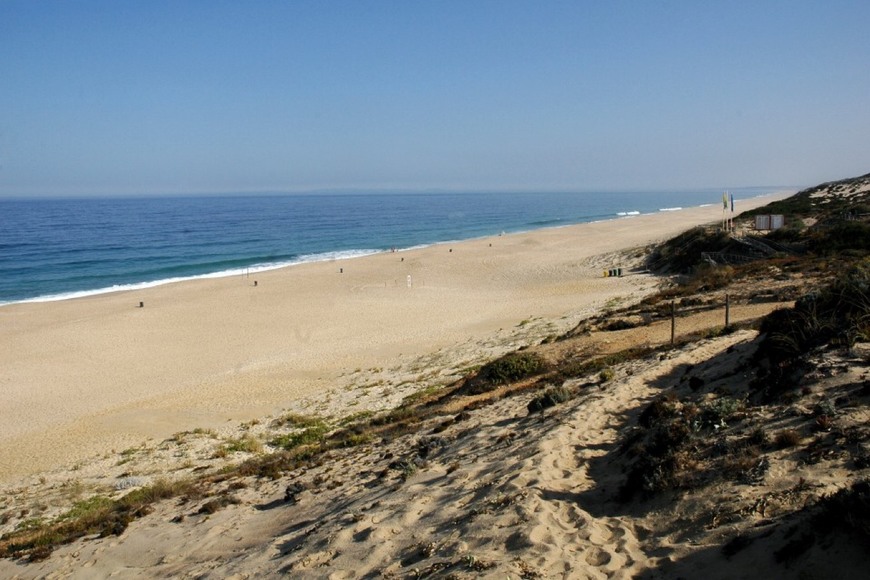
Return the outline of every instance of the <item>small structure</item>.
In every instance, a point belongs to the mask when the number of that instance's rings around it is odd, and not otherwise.
[[[765,215],[755,215],[755,229],[759,231],[767,231],[781,229],[784,225],[784,216],[780,214],[769,214]]]

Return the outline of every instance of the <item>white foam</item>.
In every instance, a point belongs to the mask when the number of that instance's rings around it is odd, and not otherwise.
[[[233,269],[197,275],[167,278],[153,281],[116,285],[97,289],[60,293],[40,296],[28,299],[4,302],[0,302],[0,306],[19,303],[35,303],[50,302],[80,298],[110,293],[140,290],[173,283],[198,279],[211,279],[247,275],[307,263],[343,260],[371,255],[383,252],[382,250],[362,249],[302,255],[292,261],[256,264],[249,267]]]

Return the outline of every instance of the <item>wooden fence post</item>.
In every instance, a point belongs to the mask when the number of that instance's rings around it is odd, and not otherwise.
[[[730,299],[729,294],[726,293],[725,298],[725,327],[728,327],[730,323]]]

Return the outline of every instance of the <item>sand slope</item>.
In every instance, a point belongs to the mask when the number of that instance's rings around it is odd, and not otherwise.
[[[777,507],[774,497],[781,497],[799,481],[823,481],[831,465],[776,468],[756,486],[718,485],[698,493],[667,493],[650,500],[621,503],[615,497],[626,476],[619,446],[636,423],[639,413],[656,395],[674,386],[687,369],[726,390],[743,388],[746,378],[739,371],[753,351],[754,331],[740,331],[720,338],[703,340],[659,356],[614,367],[615,376],[604,384],[591,377],[575,378],[564,385],[578,396],[544,413],[529,414],[525,407],[534,392],[506,398],[445,423],[439,418],[411,435],[330,454],[323,462],[275,482],[249,480],[249,486],[231,491],[238,502],[212,514],[199,513],[200,503],[163,502],[154,513],[133,523],[121,536],[82,541],[57,549],[49,560],[28,565],[0,560],[0,573],[13,577],[127,578],[154,577],[241,578],[418,578],[697,578],[818,577],[861,578],[867,553],[857,537],[837,536],[826,545],[806,547],[794,563],[778,563],[773,553],[792,541],[800,519],[777,523],[778,510],[797,511],[807,496]],[[757,538],[734,556],[725,556],[721,544],[741,530]],[[833,473],[825,484],[813,482],[811,494],[834,488],[848,479]],[[729,523],[721,516],[742,505],[744,516]],[[769,500],[767,511],[745,510],[761,500]],[[292,502],[285,498],[285,487],[295,489]]]

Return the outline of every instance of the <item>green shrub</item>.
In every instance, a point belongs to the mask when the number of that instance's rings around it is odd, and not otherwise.
[[[299,428],[305,428],[320,425],[323,421],[320,417],[290,412],[272,422],[276,426],[283,426]]]
[[[223,455],[235,452],[258,453],[263,450],[262,442],[248,434],[246,434],[240,437],[228,439],[222,447]]]
[[[728,397],[721,397],[703,405],[701,411],[701,416],[702,426],[710,428],[717,428],[726,426],[726,421],[733,417],[740,409],[742,405],[742,401]]]
[[[551,407],[569,400],[573,397],[569,391],[563,387],[555,387],[546,390],[541,394],[532,399],[527,406],[527,408],[530,414]]]
[[[515,382],[528,377],[545,372],[547,368],[547,362],[537,354],[529,352],[516,352],[504,356],[483,366],[477,375],[469,382],[468,391],[472,394],[478,394],[486,392],[498,386]]]
[[[316,424],[308,427],[301,431],[295,433],[280,435],[269,441],[270,446],[288,450],[305,445],[311,445],[320,443],[322,441],[329,430],[328,425],[322,422]]]

